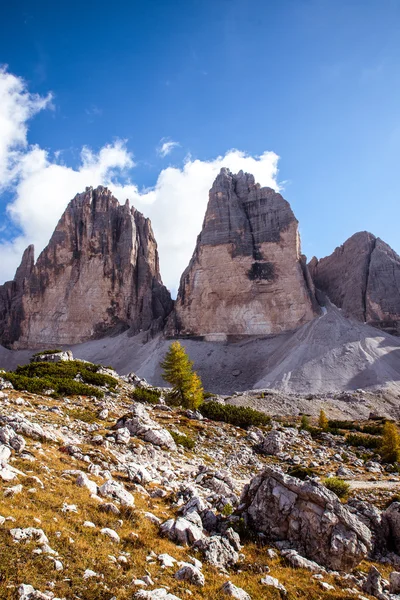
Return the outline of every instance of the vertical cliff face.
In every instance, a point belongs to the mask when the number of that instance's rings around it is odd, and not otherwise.
[[[75,344],[115,331],[130,328],[134,331],[162,325],[172,306],[169,293],[163,285],[160,277],[157,248],[150,222],[127,203],[121,206],[108,189],[100,187],[94,190],[90,188],[72,200],[60,220],[47,246],[34,265],[33,246],[26,250],[13,282],[9,282],[0,288],[0,336],[3,344],[15,348],[35,348],[47,345]]]
[[[250,174],[240,172],[236,175],[223,168],[210,189],[209,201],[202,229],[191,262],[182,276],[174,313],[169,320],[167,332],[172,335],[200,335],[212,339],[223,339],[227,335],[257,335],[272,334],[296,328],[314,317],[317,309],[314,297],[313,285],[303,258],[300,253],[300,242],[297,222],[289,205],[280,194],[269,188],[261,188]]]
[[[313,258],[309,265],[310,271],[316,287],[326,293],[332,302],[342,310],[346,316],[351,316],[357,319],[395,334],[400,334],[400,257],[382,240],[367,232],[359,232],[352,236],[329,256],[320,260]]]

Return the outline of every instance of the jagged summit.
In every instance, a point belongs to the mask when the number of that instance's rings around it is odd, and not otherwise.
[[[297,221],[287,201],[272,189],[255,183],[254,177],[247,173],[232,174],[228,169],[222,169],[211,188],[206,214],[193,256],[181,279],[174,316],[169,319],[168,332],[177,335],[200,335],[213,339],[221,339],[228,335],[260,335],[271,334],[293,329],[312,319],[316,313],[313,287],[304,259],[301,255]]]
[[[71,200],[57,225],[48,245],[34,264],[34,250],[31,246],[25,251],[14,280],[0,287],[0,336],[3,344],[15,348],[33,348],[53,344],[70,344],[77,343],[118,330],[130,328],[135,331],[161,325],[173,306],[170,295],[162,283],[160,274],[157,247],[149,220],[127,203],[122,206],[107,188],[100,186],[96,189],[88,188]]]
[[[337,306],[347,315],[395,334],[400,334],[400,258],[392,248],[381,239],[366,231],[362,231],[353,235],[342,245],[336,248],[334,252],[329,256],[319,260],[314,257],[308,265],[316,287],[326,293],[332,302]]]

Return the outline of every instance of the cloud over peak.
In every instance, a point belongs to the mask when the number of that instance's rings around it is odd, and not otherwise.
[[[179,278],[189,261],[195,246],[196,238],[201,228],[208,200],[208,192],[221,167],[228,167],[235,173],[241,169],[253,173],[258,183],[277,189],[278,157],[274,152],[265,152],[259,156],[251,156],[234,148],[211,160],[193,159],[189,156],[180,167],[170,167],[162,169],[153,188],[142,190],[132,181],[135,164],[133,155],[128,149],[126,140],[118,140],[104,146],[97,152],[86,146],[81,149],[79,165],[73,167],[59,163],[57,149],[51,154],[46,150],[28,142],[28,122],[38,112],[51,106],[51,93],[43,97],[30,94],[24,81],[4,68],[0,70],[0,194],[6,190],[12,196],[6,210],[11,223],[20,232],[12,238],[0,238],[0,250],[2,257],[0,268],[0,283],[13,277],[25,246],[34,243],[36,255],[44,248],[69,200],[88,186],[107,185],[122,203],[128,198],[134,206],[150,217],[159,248],[161,271],[165,285],[174,293],[179,285]],[[160,154],[164,145],[165,157],[178,143],[161,139]],[[4,235],[0,226],[0,235]]]

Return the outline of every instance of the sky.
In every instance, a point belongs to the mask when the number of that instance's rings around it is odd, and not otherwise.
[[[400,0],[173,0],[134,0],[53,2],[41,0],[15,0],[2,8],[0,51],[0,283],[12,278],[25,246],[34,242],[36,255],[43,249],[69,200],[87,186],[109,185],[121,203],[128,197],[134,206],[151,219],[159,247],[162,278],[174,295],[180,276],[190,259],[202,223],[212,182],[222,166],[252,172],[260,183],[280,190],[292,207],[300,223],[303,251],[309,258],[326,256],[356,231],[368,230],[385,240],[400,254],[399,224],[400,220]]]

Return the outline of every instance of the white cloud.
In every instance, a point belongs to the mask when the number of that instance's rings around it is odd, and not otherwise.
[[[130,179],[132,169],[135,165],[132,154],[128,150],[125,141],[119,140],[105,146],[97,153],[84,146],[81,152],[81,162],[75,169],[59,162],[57,153],[50,154],[38,146],[27,144],[27,123],[40,110],[49,106],[51,96],[41,97],[30,95],[22,80],[2,70],[0,74],[0,166],[0,190],[6,188],[13,195],[7,210],[11,221],[20,228],[21,234],[10,241],[0,242],[1,261],[0,281],[12,278],[21,258],[22,252],[28,244],[34,243],[36,256],[44,248],[69,200],[88,186],[107,185],[122,203],[128,197],[133,205],[151,219],[154,231],[159,247],[161,270],[164,282],[173,292],[177,289],[180,276],[190,260],[202,223],[208,200],[208,192],[221,167],[228,167],[235,173],[241,169],[253,173],[259,184],[279,188],[276,182],[278,156],[270,151],[254,157],[234,149],[212,160],[204,161],[188,157],[181,168],[169,167],[161,171],[153,189],[141,191]]]
[[[50,106],[52,97],[50,93],[44,97],[28,92],[25,82],[20,78],[8,72],[6,66],[0,66],[0,189],[9,183],[16,175],[20,149],[27,148],[27,121],[40,111]]]
[[[159,155],[162,157],[164,157],[171,153],[175,147],[179,147],[180,146],[179,142],[173,141],[171,140],[169,141],[164,138],[163,137],[160,141],[160,145],[157,150]]]

